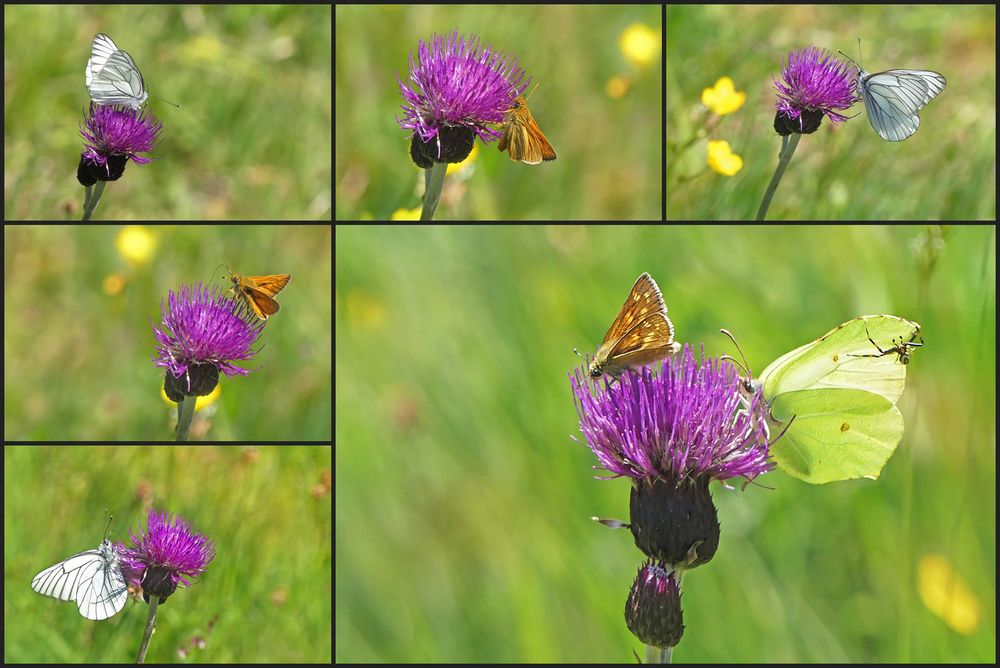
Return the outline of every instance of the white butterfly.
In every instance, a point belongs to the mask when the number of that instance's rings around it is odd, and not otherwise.
[[[913,135],[920,126],[919,111],[945,89],[946,78],[937,72],[925,70],[890,70],[873,74],[866,72],[861,65],[855,64],[858,68],[858,87],[870,122],[874,130],[886,141],[902,141]],[[853,62],[848,55],[839,52]]]
[[[33,578],[31,586],[34,591],[59,600],[76,602],[81,615],[91,620],[104,620],[120,612],[127,599],[127,586],[121,570],[119,557],[109,540],[104,540],[98,549],[81,552],[40,572]]]
[[[946,78],[937,72],[922,70],[892,70],[871,74],[859,69],[858,82],[868,118],[874,130],[886,141],[902,141],[913,135],[920,126],[919,111],[945,89]]]
[[[131,56],[118,48],[110,37],[102,33],[98,33],[93,37],[91,57],[88,61],[85,72],[86,85],[93,102],[102,105],[125,105],[138,110],[148,97],[143,78]]]

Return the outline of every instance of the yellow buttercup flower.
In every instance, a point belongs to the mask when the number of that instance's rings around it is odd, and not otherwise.
[[[733,153],[729,144],[723,140],[709,140],[707,149],[708,155],[708,163],[711,168],[718,173],[728,176],[732,176],[742,169],[743,161],[740,156]]]
[[[746,92],[736,92],[733,80],[726,75],[717,81],[714,87],[704,89],[702,93],[702,103],[710,108],[712,112],[718,115],[723,115],[737,111],[746,101]]]

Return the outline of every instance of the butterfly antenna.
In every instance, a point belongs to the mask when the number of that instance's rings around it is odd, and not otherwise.
[[[795,420],[796,416],[794,414],[779,434],[772,440],[768,444],[769,447],[779,440],[787,431]]]
[[[181,105],[176,104],[169,101],[161,97],[157,96],[151,96],[173,106],[178,109],[182,108]]]
[[[733,335],[727,329],[721,328],[720,332],[727,336],[733,343],[742,358],[742,363],[731,356],[727,355],[723,355],[720,359],[726,359],[733,362],[745,372],[748,378],[752,378],[752,372],[745,356],[741,348]]]
[[[213,282],[214,280],[215,272],[221,267],[227,267],[227,265],[223,264],[219,264],[213,271],[212,277],[211,277]],[[231,269],[230,272],[231,274]]]

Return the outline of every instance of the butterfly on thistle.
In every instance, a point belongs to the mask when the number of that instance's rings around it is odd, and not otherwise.
[[[667,315],[667,308],[657,284],[647,272],[639,276],[609,329],[589,366],[589,375],[595,379],[605,374],[615,379],[619,378],[627,368],[637,368],[659,361],[680,351],[681,345],[674,340],[674,328]]]
[[[227,266],[232,284],[231,290],[237,300],[243,301],[252,312],[261,320],[266,320],[280,309],[278,302],[274,298],[287,284],[291,278],[289,274],[254,276],[240,275]]]

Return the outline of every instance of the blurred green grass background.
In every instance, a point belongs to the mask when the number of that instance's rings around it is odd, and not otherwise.
[[[827,50],[846,63],[838,49],[858,62],[859,35],[865,71],[928,68],[947,77],[947,89],[920,112],[921,128],[904,142],[883,142],[871,127],[861,102],[842,114],[859,116],[835,128],[826,118],[817,132],[803,137],[771,205],[768,220],[994,220],[996,216],[996,6],[930,5],[671,6],[667,8],[667,219],[675,220],[752,220],[777,164],[780,140],[774,130],[775,92],[771,78],[779,79],[789,52],[811,46]],[[705,135],[700,92],[728,75],[747,96],[744,108],[726,116]],[[743,159],[743,170],[733,177],[720,176],[706,167],[706,139],[725,139]]]
[[[420,40],[429,42],[433,35],[457,31],[520,60],[520,67],[540,85],[529,100],[532,114],[556,151],[558,160],[533,166],[513,162],[492,143],[475,142],[479,153],[469,171],[448,177],[437,219],[567,220],[594,219],[660,220],[662,208],[662,74],[660,53],[649,70],[633,71],[619,50],[617,40],[624,29],[637,21],[660,33],[662,9],[655,5],[436,5],[376,6],[338,6],[336,10],[336,219],[341,220],[386,220],[398,209],[419,209],[424,177],[409,158],[410,136],[396,124],[404,101],[395,76],[408,83],[410,54],[416,56]],[[612,99],[604,90],[610,79],[621,74],[633,78],[630,92],[620,99]]]
[[[684,582],[685,634],[673,657],[679,662],[990,662],[995,658],[996,392],[995,233],[992,227],[949,227],[939,243],[926,241],[933,229],[918,227],[642,227],[630,226],[412,227],[338,226],[336,230],[336,656],[341,662],[630,662],[639,642],[624,627],[625,598],[642,558],[629,533],[595,525],[590,516],[628,518],[628,482],[593,480],[595,456],[570,438],[579,434],[567,373],[581,363],[572,349],[593,353],[639,272],[650,271],[662,290],[679,339],[714,356],[736,352],[718,328],[734,332],[756,373],[780,355],[861,314],[890,313],[921,322],[925,345],[913,354],[900,407],[907,423],[904,439],[878,481],[855,481],[815,487],[775,471],[740,493],[712,485],[724,532],[714,561],[689,573]],[[927,554],[942,554],[977,595],[982,617],[971,636],[959,634],[923,606],[916,583],[917,563]],[[917,249],[940,243],[934,267],[924,269]]]
[[[165,125],[151,165],[128,164],[125,177],[109,185],[94,218],[102,220],[331,220],[331,52],[332,8],[321,5],[27,5],[4,7],[5,98],[4,102],[5,220],[80,220],[84,190],[75,177],[83,140],[78,132],[89,100],[83,77],[94,34],[103,31],[136,60],[150,95],[148,106]],[[179,110],[153,95],[182,106]]]
[[[13,225],[4,226],[4,436],[6,440],[172,440],[177,406],[160,398],[164,371],[151,363],[156,344],[150,323],[160,324],[160,305],[172,290],[200,282],[230,289],[223,262],[244,274],[290,273],[293,277],[279,297],[281,312],[269,319],[255,348],[263,347],[255,357],[236,366],[259,370],[245,377],[221,378],[221,398],[206,412],[196,415],[192,440],[329,440],[331,433],[331,299],[331,225],[236,225],[166,226],[136,229],[150,235],[154,247],[146,259],[131,262],[118,250],[118,235],[128,227]]]
[[[114,516],[110,538],[130,545],[129,531],[146,531],[148,509],[181,515],[191,529],[215,541],[216,556],[190,590],[181,587],[158,610],[156,634],[151,643],[146,663],[177,663],[179,649],[188,647],[192,637],[201,636],[207,644],[180,663],[329,663],[331,659],[331,497],[321,484],[331,473],[330,447],[213,447],[155,446],[71,447],[4,446],[4,663],[130,663],[136,658],[148,606],[129,602],[120,614],[100,622],[84,620],[74,604],[45,598],[30,589],[31,578],[43,569],[81,551],[98,547],[105,527],[105,510]]]

